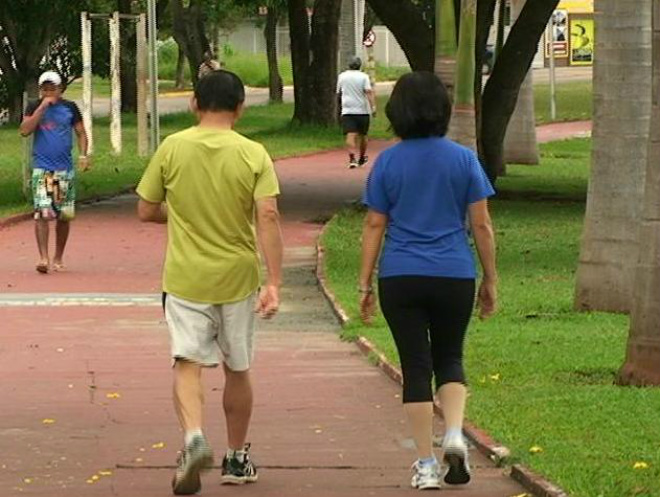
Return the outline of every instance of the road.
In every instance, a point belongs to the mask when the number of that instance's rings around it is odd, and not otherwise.
[[[160,112],[164,114],[188,111],[191,92],[187,92],[171,93],[162,94],[159,100]],[[582,81],[590,81],[592,77],[592,67],[562,67],[557,69],[556,79],[558,83]],[[246,102],[247,106],[265,105],[268,101],[268,88],[247,88],[246,95]],[[93,112],[96,117],[109,115],[109,108],[110,102],[109,98],[98,98],[93,100]],[[534,79],[536,83],[543,84],[549,83],[549,71],[545,69],[534,69]],[[394,82],[381,82],[376,85],[377,94],[381,96],[390,94],[394,85]],[[284,87],[284,102],[293,102],[293,87]],[[82,102],[77,101],[80,107]]]

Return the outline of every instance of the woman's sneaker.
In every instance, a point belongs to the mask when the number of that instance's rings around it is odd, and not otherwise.
[[[447,471],[444,478],[445,483],[455,485],[467,484],[471,480],[470,468],[468,460],[468,448],[462,436],[443,441],[443,446],[444,454],[443,458],[448,467]]]
[[[440,468],[437,462],[430,464],[423,464],[418,460],[413,464],[412,469],[414,473],[411,482],[411,487],[421,490],[441,489],[440,478]]]
[[[222,463],[222,472],[221,483],[237,485],[256,482],[258,478],[257,469],[251,460],[249,452],[250,448],[250,444],[246,444],[243,451],[237,451],[231,456],[226,454]]]
[[[178,467],[172,482],[172,487],[174,495],[193,495],[197,493],[201,490],[201,480],[200,475],[202,471],[210,469],[213,464],[213,453],[204,436],[198,435],[179,453],[178,462]]]

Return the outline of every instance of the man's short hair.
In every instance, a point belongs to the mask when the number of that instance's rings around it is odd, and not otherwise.
[[[348,66],[350,70],[360,70],[362,66],[362,62],[361,58],[356,56],[351,59]]]
[[[417,71],[402,76],[395,85],[386,108],[386,114],[396,135],[402,139],[421,138],[446,135],[451,115],[451,102],[447,90],[439,78],[431,72]]]
[[[245,89],[242,81],[237,75],[229,71],[220,69],[211,71],[198,80],[195,89],[195,98],[197,102],[197,107],[200,111],[207,112],[236,111],[240,105],[245,101]]]

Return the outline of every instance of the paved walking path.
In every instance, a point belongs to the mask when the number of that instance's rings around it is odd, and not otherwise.
[[[175,454],[182,440],[171,404],[168,339],[158,302],[165,233],[163,226],[139,224],[134,217],[135,198],[126,196],[82,208],[73,228],[65,272],[43,276],[34,272],[35,251],[31,221],[0,229],[0,378],[0,492],[3,497],[23,495],[82,497],[104,496],[145,497],[169,495]],[[277,167],[282,184],[282,207],[286,245],[286,281],[281,314],[272,323],[263,323],[258,334],[258,353],[255,365],[256,403],[251,439],[256,462],[262,467],[260,483],[242,489],[219,487],[219,470],[204,477],[203,495],[328,496],[410,495],[407,478],[414,453],[404,422],[398,386],[369,364],[351,344],[340,342],[335,318],[317,289],[314,273],[314,243],[322,225],[337,209],[359,197],[368,169],[349,171],[343,167],[343,153],[332,152],[278,162]],[[511,497],[524,491],[481,456],[474,454],[475,480],[467,489],[445,490],[443,494],[467,497]],[[224,428],[221,412],[222,375],[218,370],[206,375],[208,435],[219,453],[224,449]]]

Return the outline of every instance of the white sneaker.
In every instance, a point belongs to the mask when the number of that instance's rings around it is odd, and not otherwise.
[[[444,477],[444,482],[453,485],[458,485],[467,484],[471,478],[470,468],[468,460],[468,448],[462,436],[443,441],[443,449],[444,453],[443,458],[448,467],[448,469]]]
[[[411,482],[411,487],[421,490],[441,489],[440,478],[440,468],[438,463],[427,465],[422,465],[418,460],[413,464],[412,469],[414,472]]]

